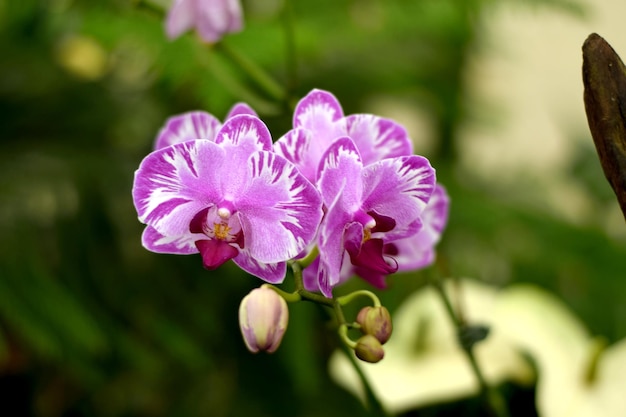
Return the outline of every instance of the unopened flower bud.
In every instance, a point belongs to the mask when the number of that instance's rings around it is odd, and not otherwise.
[[[392,322],[390,312],[383,306],[374,307],[368,306],[360,310],[355,321],[361,326],[362,333],[366,335],[372,335],[382,344],[386,343],[390,338],[392,331]]]
[[[378,339],[372,335],[366,334],[356,341],[355,352],[357,357],[362,360],[366,362],[372,363],[376,363],[383,359],[384,355],[384,351],[382,346]]]
[[[267,287],[261,287],[251,291],[241,302],[239,312],[239,322],[244,341],[248,349],[254,353],[261,351],[274,352],[279,346],[287,327],[288,319],[288,309],[286,301],[272,289]]]

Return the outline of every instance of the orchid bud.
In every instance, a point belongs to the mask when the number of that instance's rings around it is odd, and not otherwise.
[[[267,287],[261,287],[251,291],[247,296],[242,299],[239,311],[239,322],[243,338],[248,350],[254,353],[261,351],[274,352],[279,346],[287,327],[288,319],[288,309],[286,301],[272,289]]]
[[[383,306],[374,307],[368,306],[360,310],[355,321],[361,326],[362,333],[366,335],[372,335],[382,344],[386,343],[390,338],[392,331],[392,325],[391,316],[388,310]]]
[[[370,334],[366,334],[356,341],[355,352],[357,357],[363,361],[371,363],[376,363],[383,359],[384,355],[384,351],[382,346],[376,337]]]

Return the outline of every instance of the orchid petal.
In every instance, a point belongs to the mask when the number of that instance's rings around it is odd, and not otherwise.
[[[173,144],[191,140],[204,139],[214,141],[217,130],[221,127],[220,121],[212,115],[208,113],[200,111],[194,111],[175,116],[168,119],[165,126],[161,129],[155,142],[154,148],[159,149]]]
[[[358,266],[354,266],[353,269],[354,273],[374,287],[378,289],[385,289],[387,286],[386,279],[389,273],[381,273],[377,271],[370,268]],[[387,258],[392,262],[393,262],[393,258]],[[396,272],[395,270],[391,272]]]
[[[296,257],[313,239],[322,216],[320,195],[310,182],[300,175],[296,167],[283,158],[271,152],[257,152],[250,157],[249,164],[251,177],[246,187],[239,190],[233,202],[241,214],[241,221],[247,252],[259,262],[272,263],[284,261]]]
[[[173,39],[178,37],[186,31],[191,29],[195,24],[194,13],[195,15],[195,4],[194,0],[175,0],[167,15],[166,22],[166,33],[169,39]]]
[[[317,278],[317,275],[320,263],[320,258],[318,255],[307,267],[303,269],[302,273],[303,281],[303,285],[305,290],[315,292],[320,290],[319,285]]]
[[[341,194],[340,202],[344,209],[354,212],[360,208],[363,189],[362,182],[362,172],[363,168],[360,155],[353,141],[349,138],[343,137],[334,142],[325,153],[320,164],[319,188],[321,192],[324,203],[328,206]]]
[[[239,266],[239,267],[250,274],[262,279],[268,283],[277,284],[282,283],[286,274],[286,262],[270,263],[263,263],[256,260],[245,250],[242,250],[232,261]]]
[[[364,165],[368,165],[382,159],[409,155],[413,154],[412,143],[405,129],[399,124],[391,120],[373,115],[367,114],[358,114],[345,117],[348,135],[355,143],[361,155]]]
[[[383,243],[382,239],[369,239],[361,244],[358,252],[354,251],[348,250],[353,265],[382,275],[388,275],[397,271],[398,267],[397,262],[392,258],[383,256]]]
[[[313,181],[316,179],[311,174],[309,170],[313,168],[317,169],[322,156],[326,150],[337,138],[346,136],[347,132],[345,126],[345,122],[343,118],[343,111],[338,101],[331,93],[320,90],[313,90],[300,101],[296,107],[294,114],[293,125],[295,129],[303,129],[309,132],[306,134],[311,138],[308,148],[304,154],[307,168],[307,177]]]
[[[224,155],[224,151],[212,142],[205,140],[198,140],[176,144],[153,152],[144,158],[136,172],[132,193],[134,202],[140,221],[152,227],[165,236],[181,236],[189,233],[189,224],[197,212],[221,199],[222,178]]]
[[[439,241],[444,228],[447,222],[449,207],[449,198],[443,186],[437,184],[431,197],[422,215],[423,226],[421,230],[413,236],[395,241],[388,245],[394,245],[397,252],[394,256],[399,265],[399,270],[405,271],[423,268],[433,263],[435,258],[435,252],[434,247]]]
[[[385,235],[390,240],[407,237],[416,231],[416,227],[420,224],[420,216],[427,204],[433,192],[435,184],[435,172],[426,158],[414,155],[383,160],[365,167],[363,175],[363,189],[366,194],[363,198],[363,209],[368,212],[372,210],[381,215],[393,218],[396,222],[396,227]]]
[[[243,18],[240,0],[202,0],[202,2],[197,2],[196,13],[196,28],[200,36],[204,41],[212,43],[217,42],[224,34],[241,30],[243,26]]]
[[[435,253],[434,246],[436,239],[431,229],[426,229],[421,230],[414,236],[408,238],[400,239],[390,243],[385,246],[385,251],[392,251],[397,253],[392,255],[398,264],[398,271],[409,271],[423,268],[432,264],[435,259]]]
[[[354,254],[356,256],[360,250],[361,246],[363,242],[364,234],[364,228],[362,224],[358,222],[351,222],[346,225],[344,229],[343,236],[343,243],[345,250],[347,250],[350,255]]]
[[[239,254],[239,249],[222,240],[216,239],[202,239],[195,242],[197,248],[202,256],[204,269],[213,270],[220,266],[227,261],[233,258]]]
[[[151,226],[146,226],[142,235],[142,243],[145,248],[156,253],[181,254],[193,254],[199,252],[194,242],[197,240],[205,237],[204,235],[200,235],[193,233],[186,233],[176,236],[164,236]]]
[[[228,152],[232,152],[243,153],[247,156],[256,151],[268,151],[272,149],[272,140],[271,135],[267,127],[258,117],[247,114],[240,114],[227,119],[222,127],[217,134],[215,142],[225,147],[230,148]]]
[[[441,234],[447,223],[448,219],[450,200],[445,188],[441,185],[437,184],[422,216],[424,223],[429,225],[437,233]]]
[[[235,116],[243,114],[258,117],[258,115],[249,105],[239,102],[241,103],[236,103],[229,111],[225,119],[226,120],[233,118]]]
[[[317,135],[324,135],[329,139],[325,142],[328,144],[338,137],[345,135],[345,126],[335,124],[344,116],[343,111],[339,102],[334,95],[326,91],[314,89],[298,102],[294,114],[293,123],[294,127],[302,127],[312,131]]]
[[[335,279],[333,273],[329,269],[329,268],[324,262],[320,261],[319,267],[317,271],[317,275],[316,279],[318,284],[319,291],[327,298],[332,298],[332,289],[336,284],[331,283],[331,278],[334,282]]]
[[[342,281],[342,267],[344,260],[345,251],[344,242],[344,232],[347,224],[352,223],[352,214],[348,212],[342,207],[341,200],[342,193],[339,193],[336,197],[335,201],[331,204],[321,224],[318,239],[318,244],[320,256],[320,266],[318,272],[318,283],[321,291],[326,297],[331,297],[331,289],[336,285]]]
[[[386,288],[385,277],[390,274],[396,272],[398,268],[397,262],[392,258],[383,254],[384,244],[382,239],[370,239],[364,240],[364,228],[362,224],[357,222],[352,222],[346,227],[344,233],[344,246],[349,255],[352,267],[350,271],[355,273],[378,288]]]
[[[319,161],[324,150],[315,149],[318,155],[314,155],[311,150],[312,144],[312,132],[306,129],[297,128],[289,131],[275,142],[273,146],[274,152],[296,165],[302,174],[310,181],[314,183],[316,181]]]

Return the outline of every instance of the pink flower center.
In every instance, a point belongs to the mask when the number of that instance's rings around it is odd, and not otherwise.
[[[211,270],[216,268],[239,254],[240,249],[244,247],[244,237],[239,219],[234,209],[230,203],[226,202],[219,205],[214,205],[206,208],[197,213],[190,223],[190,232],[206,235],[207,239],[200,239],[195,242],[196,247],[202,255],[204,267]]]
[[[236,243],[242,235],[241,227],[238,216],[233,215],[229,209],[224,207],[218,208],[215,206],[211,206],[206,213],[206,217],[202,225],[202,231],[207,237],[231,243]]]

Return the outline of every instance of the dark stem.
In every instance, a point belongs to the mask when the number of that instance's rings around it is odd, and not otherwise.
[[[474,374],[479,384],[480,394],[489,409],[491,415],[495,417],[509,417],[509,412],[505,402],[500,392],[496,389],[489,386],[479,365],[473,350],[473,343],[459,343],[466,356]],[[442,283],[440,279],[431,277],[431,283],[434,287],[439,295],[444,305],[445,309],[452,321],[459,336],[466,328],[467,324],[462,321],[459,314],[455,311]]]

